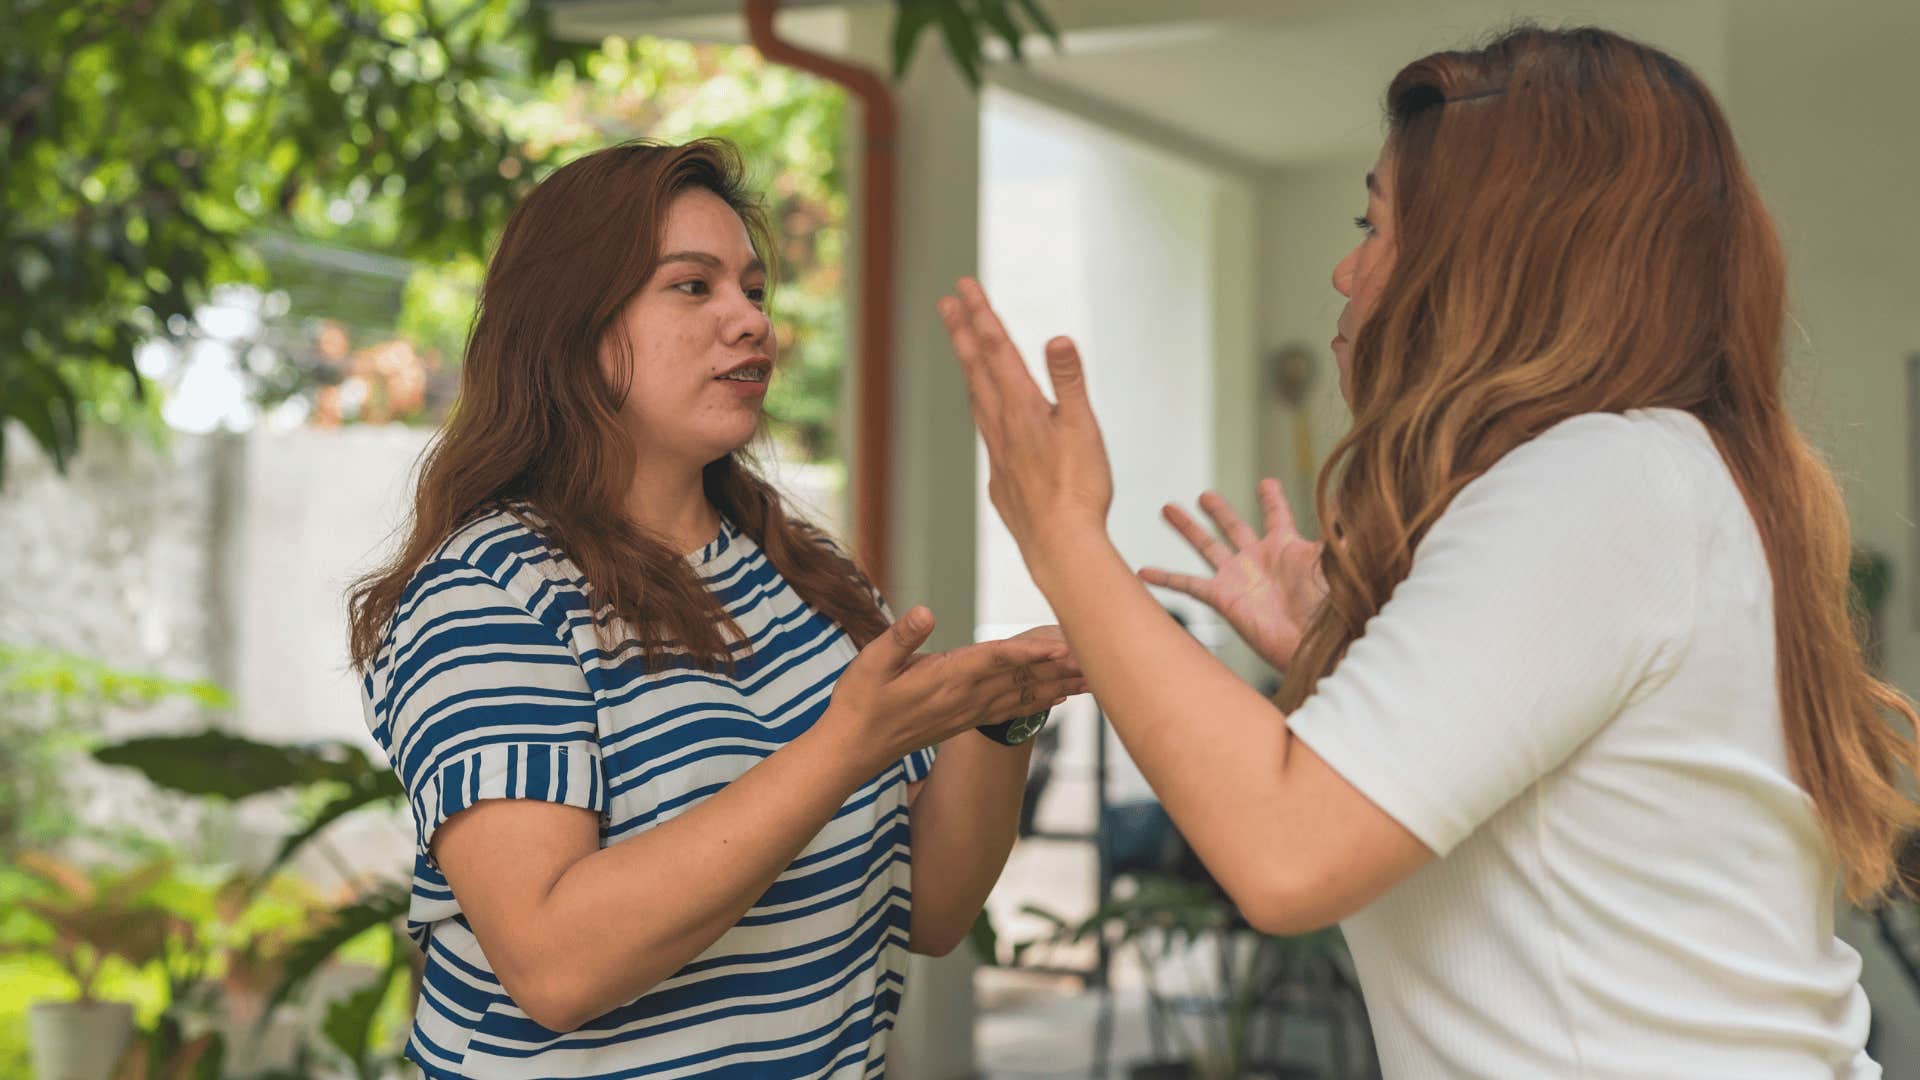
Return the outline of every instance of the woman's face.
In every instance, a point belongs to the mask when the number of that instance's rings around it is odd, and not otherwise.
[[[656,270],[626,305],[601,349],[602,369],[617,386],[623,373],[614,335],[623,337],[632,356],[632,370],[622,414],[643,461],[696,470],[749,443],[757,431],[777,349],[765,305],[766,272],[739,217],[720,197],[702,188],[690,188],[675,196],[667,209]]]
[[[1366,175],[1367,201],[1365,214],[1356,222],[1363,232],[1360,241],[1338,264],[1333,273],[1333,285],[1348,301],[1338,319],[1332,348],[1339,371],[1342,394],[1350,404],[1353,399],[1351,380],[1351,340],[1374,311],[1396,256],[1390,147],[1383,147],[1371,172]]]

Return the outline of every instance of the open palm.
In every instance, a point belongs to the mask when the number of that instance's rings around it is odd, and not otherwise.
[[[1199,502],[1226,539],[1215,536],[1175,504],[1167,504],[1162,514],[1214,570],[1211,578],[1150,567],[1138,571],[1146,583],[1180,591],[1208,605],[1230,624],[1248,645],[1276,668],[1286,668],[1310,619],[1327,592],[1317,566],[1323,544],[1307,540],[1298,532],[1279,481],[1269,478],[1259,483],[1258,492],[1263,511],[1265,535],[1257,535],[1218,493],[1203,493]]]

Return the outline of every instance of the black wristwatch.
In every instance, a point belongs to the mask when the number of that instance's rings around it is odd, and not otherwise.
[[[1009,746],[1022,745],[1036,736],[1048,720],[1051,710],[1050,709],[1019,717],[997,724],[975,726],[978,732],[997,743]]]

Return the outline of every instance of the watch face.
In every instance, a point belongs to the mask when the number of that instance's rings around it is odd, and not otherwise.
[[[1011,744],[1019,744],[1028,741],[1038,733],[1047,721],[1049,713],[1044,711],[1028,716],[1021,717],[1012,721],[1006,732],[1006,741]]]

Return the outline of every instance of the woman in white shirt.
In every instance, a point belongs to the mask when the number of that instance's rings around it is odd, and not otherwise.
[[[1190,842],[1256,928],[1288,934],[1341,921],[1351,944],[1389,1077],[1873,1077],[1858,956],[1833,935],[1835,879],[1860,902],[1893,886],[1895,843],[1917,816],[1899,781],[1915,764],[1912,705],[1866,670],[1847,613],[1848,526],[1837,486],[1790,419],[1782,390],[1783,262],[1775,234],[1717,106],[1695,76],[1672,57],[1604,31],[1525,28],[1478,51],[1435,54],[1403,69],[1388,91],[1389,136],[1368,182],[1362,241],[1333,274],[1348,299],[1333,344],[1353,422],[1318,483],[1325,546],[1298,536],[1277,483],[1263,483],[1264,536],[1210,494],[1202,499],[1224,541],[1170,507],[1169,516],[1215,569],[1210,579],[1144,569],[1139,576],[1208,601],[1287,677],[1275,702],[1248,688],[1168,620],[1105,535],[1111,476],[1073,343],[1056,337],[1046,349],[1057,405],[1041,394],[974,281],[941,303],[991,461],[990,492],[1123,741]]]

